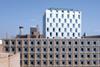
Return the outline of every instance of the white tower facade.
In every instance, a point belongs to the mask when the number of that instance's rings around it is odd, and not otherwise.
[[[46,38],[68,38],[66,39],[75,38],[81,38],[81,12],[77,10],[69,9],[55,8],[48,8],[50,9],[46,9],[43,20],[43,32]]]

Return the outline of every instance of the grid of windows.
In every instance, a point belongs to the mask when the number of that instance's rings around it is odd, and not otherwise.
[[[23,60],[22,62],[21,60],[21,65],[23,61],[24,64],[25,65],[30,65],[28,64],[35,65],[42,65],[40,64],[47,65],[62,65],[67,66],[65,65],[69,66],[73,64],[76,65],[85,65],[83,64],[87,65],[92,66],[94,65],[98,67],[100,59],[99,60],[100,53],[98,53],[99,51],[100,45],[98,45],[100,42],[100,40],[96,41],[95,41],[91,39],[89,40],[85,39],[87,40],[83,39],[79,40],[78,38],[78,40],[74,39],[75,40],[71,39],[72,40],[62,39],[63,40],[59,39],[53,39],[55,40],[51,39],[53,40],[49,39],[42,39],[44,40],[40,39],[36,40],[34,39],[30,39],[32,40],[25,40],[19,41],[21,40],[16,40],[17,42],[14,41],[14,44],[12,44],[13,40],[7,40],[7,43],[5,40],[5,50],[8,52],[15,52],[16,50],[16,42],[18,46],[18,49],[17,49],[21,54],[21,59],[22,61],[22,57],[23,55]],[[24,44],[23,45],[23,47],[18,44],[20,42],[21,42],[20,45]],[[33,44],[36,46],[30,45],[30,44]],[[28,41],[30,41],[30,42],[31,43],[29,44],[27,43],[29,43]],[[80,60],[78,60],[79,58],[80,56]],[[26,43],[27,45],[27,46],[25,45]],[[30,57],[30,61],[29,59]],[[31,47],[28,47],[29,46]]]

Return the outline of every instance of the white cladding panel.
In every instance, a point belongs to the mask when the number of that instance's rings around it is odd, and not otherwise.
[[[46,39],[47,37],[51,38],[55,37],[56,38],[69,38],[67,39],[72,38],[81,38],[81,12],[76,10],[67,10],[63,9],[65,10],[59,9],[47,9],[44,16],[45,16],[46,21],[43,23],[45,23],[44,27],[45,25],[45,30],[44,28]]]

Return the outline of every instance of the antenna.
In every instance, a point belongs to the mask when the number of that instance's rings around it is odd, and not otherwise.
[[[23,26],[19,26],[19,32],[20,30],[19,34],[22,35],[22,31],[24,27]]]
[[[39,27],[37,23],[36,27],[38,32],[39,32]]]
[[[6,31],[6,40],[8,37],[8,33]]]

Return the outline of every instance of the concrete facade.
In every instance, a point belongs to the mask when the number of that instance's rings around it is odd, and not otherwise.
[[[100,38],[90,38],[74,39],[54,39],[38,38],[16,38],[14,39],[5,39],[4,38],[3,43],[5,47],[5,51],[9,53],[13,53],[20,52],[20,59],[21,57],[20,63],[21,67],[100,67]]]
[[[0,67],[20,67],[20,54],[19,53],[17,54],[11,55],[8,53],[0,53]]]
[[[17,54],[11,53],[6,53],[4,49],[4,47],[2,43],[2,40],[0,40],[0,67],[20,67],[20,53],[15,53]]]

